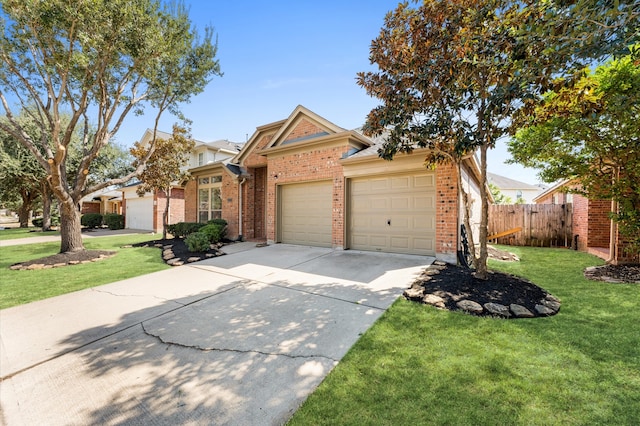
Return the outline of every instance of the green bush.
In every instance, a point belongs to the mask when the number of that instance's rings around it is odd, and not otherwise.
[[[210,243],[207,235],[201,232],[195,232],[190,234],[185,238],[185,242],[190,252],[200,252],[207,251],[210,247]]]
[[[111,230],[124,229],[125,222],[124,220],[124,216],[119,214],[109,213],[104,215],[103,220],[104,224]]]
[[[222,240],[226,232],[226,228],[216,224],[210,224],[201,228],[199,232],[204,233],[208,238],[210,243],[216,243]]]
[[[36,218],[32,220],[32,223],[34,227],[42,228],[43,226],[43,218]],[[51,226],[57,226],[61,223],[60,222],[59,216],[52,214],[51,217]]]
[[[177,238],[183,238],[187,236],[192,233],[196,232],[206,225],[206,223],[188,222],[178,222],[180,223],[168,225],[168,232]]]
[[[216,218],[208,221],[208,224],[213,224],[225,227],[229,224],[228,223],[225,219],[220,218]]]
[[[101,226],[103,221],[103,215],[98,213],[88,213],[81,216],[81,225],[90,228],[97,228]]]

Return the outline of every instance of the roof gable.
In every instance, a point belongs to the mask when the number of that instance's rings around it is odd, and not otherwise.
[[[317,138],[339,133],[345,132],[346,130],[334,124],[315,113],[300,105],[298,105],[277,131],[265,149],[296,143],[304,143]]]

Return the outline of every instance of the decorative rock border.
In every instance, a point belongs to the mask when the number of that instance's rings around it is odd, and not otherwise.
[[[455,305],[460,311],[470,314],[480,316],[487,316],[504,319],[515,318],[524,318],[545,317],[554,315],[559,312],[561,305],[560,300],[551,294],[546,294],[544,298],[540,300],[535,305],[534,312],[524,306],[517,304],[511,304],[508,306],[496,303],[486,303],[482,305],[476,301],[467,299],[457,301]],[[424,271],[420,279],[413,283],[409,289],[405,290],[403,294],[408,300],[419,301],[424,304],[433,306],[439,309],[446,309],[446,300],[437,294],[428,293],[422,283],[429,280],[447,267],[445,262],[437,261]]]

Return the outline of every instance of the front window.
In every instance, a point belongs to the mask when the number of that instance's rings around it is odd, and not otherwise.
[[[518,200],[522,199],[522,195],[523,195],[521,190],[517,190],[516,195],[517,200]]]
[[[222,176],[212,176],[208,177],[203,177],[199,178],[198,199],[198,221],[202,223],[217,218],[221,218],[222,206],[221,190],[222,182]]]
[[[198,153],[198,166],[200,166],[204,165],[204,153]]]

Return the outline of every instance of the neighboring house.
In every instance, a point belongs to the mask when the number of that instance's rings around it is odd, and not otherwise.
[[[162,228],[162,216],[168,199],[162,190],[157,193],[146,192],[142,197],[136,193],[141,183],[135,183],[120,189],[123,201],[122,210],[125,217],[125,228],[160,232]],[[240,145],[224,140],[210,142],[195,141],[195,145],[190,154],[188,164],[182,169],[186,170],[219,163],[230,159],[239,152]],[[171,191],[169,218],[169,224],[185,221],[185,190],[182,182],[176,182]],[[153,139],[153,130],[147,129],[141,140],[141,144],[147,144]],[[166,132],[156,131],[156,138],[169,139],[172,135]]]
[[[97,213],[102,214],[111,213],[122,214],[122,193],[118,190],[107,188],[91,193],[83,197],[80,202],[81,206],[81,214],[92,213]]]
[[[425,150],[417,149],[411,154],[399,154],[391,161],[380,160],[377,151],[383,139],[370,139],[358,131],[341,128],[302,106],[298,106],[286,119],[258,127],[243,149],[231,159],[218,160],[190,169],[193,179],[184,187],[185,220],[203,222],[220,216],[228,221],[228,237],[305,245],[395,253],[430,255],[452,263],[456,262],[461,212],[453,165],[441,165],[432,170],[424,166]],[[463,164],[464,180],[473,193],[477,194],[479,171],[472,156]]]
[[[544,190],[539,186],[525,183],[499,175],[492,173],[487,173],[487,177],[488,183],[496,186],[504,196],[509,197],[513,203],[532,204],[535,197],[536,197]]]
[[[574,247],[581,251],[587,252],[598,256],[614,264],[630,262],[634,260],[624,250],[624,238],[619,234],[616,224],[609,218],[609,214],[615,206],[611,200],[593,200],[580,195],[567,192],[571,188],[576,186],[575,181],[565,180],[554,185],[533,199],[536,204],[572,204],[572,230]]]

